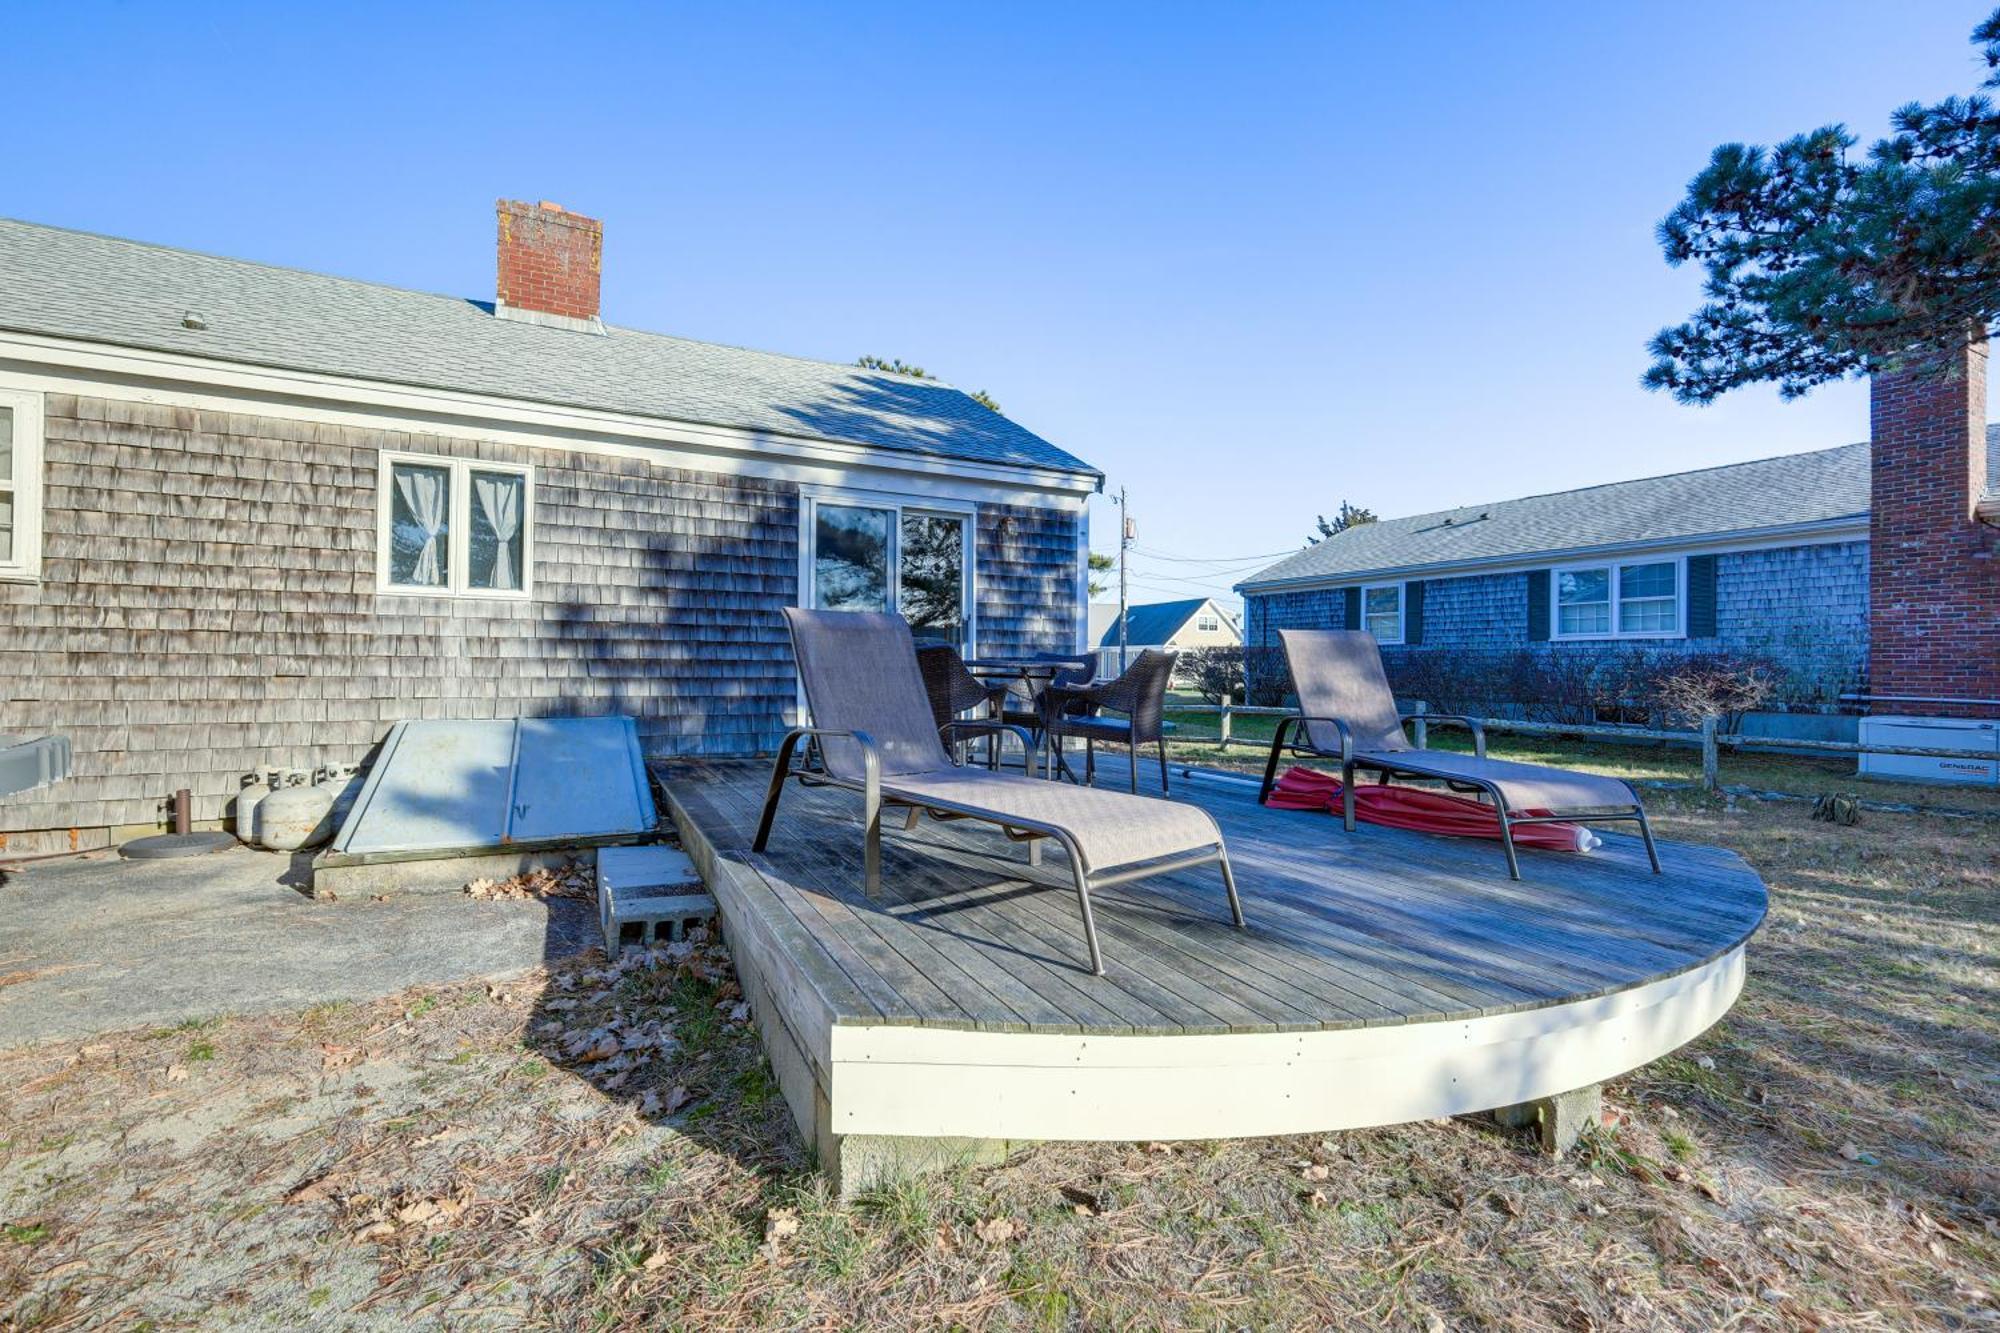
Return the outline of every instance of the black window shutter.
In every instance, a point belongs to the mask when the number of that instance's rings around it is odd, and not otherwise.
[[[1405,642],[1410,645],[1422,645],[1424,633],[1424,601],[1425,585],[1423,581],[1409,581],[1404,586]]]
[[[1528,639],[1532,642],[1541,642],[1550,640],[1550,570],[1534,570],[1527,573]]]
[[[1717,555],[1691,555],[1687,560],[1687,631],[1690,638],[1714,637],[1717,633]]]
[[[1357,587],[1351,587],[1344,590],[1344,628],[1348,630],[1357,630],[1361,628],[1361,590]]]

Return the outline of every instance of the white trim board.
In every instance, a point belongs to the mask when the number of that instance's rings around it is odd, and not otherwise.
[[[974,500],[1039,503],[1074,511],[1101,485],[1096,475],[941,457],[794,436],[350,379],[0,331],[0,387],[59,392],[374,429],[420,431],[629,458],[697,471],[800,482],[877,485],[887,489]]]
[[[1398,581],[1423,581],[1532,572],[1560,565],[1584,565],[1644,557],[1663,559],[1698,554],[1722,554],[1869,540],[1868,514],[1783,527],[1751,529],[1664,541],[1625,542],[1545,551],[1447,563],[1408,565],[1233,585],[1232,591],[1247,597],[1292,592],[1328,590]]]
[[[1476,1019],[1301,1032],[1171,1036],[1019,1034],[900,1026],[833,1026],[830,1035],[830,1130],[837,1134],[1054,1140],[1177,1140],[1296,1134],[1395,1124],[1509,1106],[1602,1082],[1664,1056],[1706,1030],[1731,1009],[1745,981],[1744,947],[1740,944],[1704,965],[1609,995]]]
[[[40,392],[0,387],[0,408],[11,409],[11,475],[4,478],[12,501],[11,530],[11,554],[0,562],[0,582],[35,582],[40,577],[42,544],[45,400]]]

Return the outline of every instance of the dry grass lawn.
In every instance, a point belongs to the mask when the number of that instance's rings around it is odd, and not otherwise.
[[[811,1328],[912,1327],[1880,1328],[1994,1326],[2000,1269],[2000,828],[1990,821],[1879,814],[1850,829],[1811,823],[1797,804],[1745,804],[1734,811],[1667,794],[1656,799],[1664,835],[1736,847],[1770,879],[1774,901],[1739,1008],[1696,1044],[1609,1087],[1607,1123],[1568,1161],[1544,1161],[1523,1137],[1463,1120],[1319,1137],[1184,1144],[1048,1145],[1002,1166],[914,1184],[841,1208],[829,1201],[802,1157],[719,948],[705,946],[607,972],[600,959],[507,985],[414,992],[387,1003],[209,1022],[0,1054],[0,1318],[6,1329],[293,1327]]]

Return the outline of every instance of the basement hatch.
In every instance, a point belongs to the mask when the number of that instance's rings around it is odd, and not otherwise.
[[[634,725],[630,717],[528,718],[474,721],[430,720],[397,722],[391,730],[349,815],[336,835],[326,860],[354,863],[631,842],[652,835],[658,820]]]

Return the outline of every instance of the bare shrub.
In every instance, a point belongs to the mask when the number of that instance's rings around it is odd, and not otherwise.
[[[1241,651],[1246,700],[1251,706],[1268,707],[1282,707],[1292,692],[1288,668],[1281,649],[1274,647],[1245,647]]]
[[[1179,680],[1195,690],[1209,704],[1221,704],[1225,695],[1234,700],[1243,700],[1245,687],[1245,649],[1234,646],[1213,646],[1188,649],[1181,652],[1177,673]]]
[[[1668,719],[1699,727],[1706,719],[1715,718],[1720,731],[1733,732],[1740,728],[1743,715],[1763,705],[1775,692],[1779,673],[1768,663],[1760,659],[1716,653],[1688,655],[1655,675],[1651,688],[1652,702]]]

